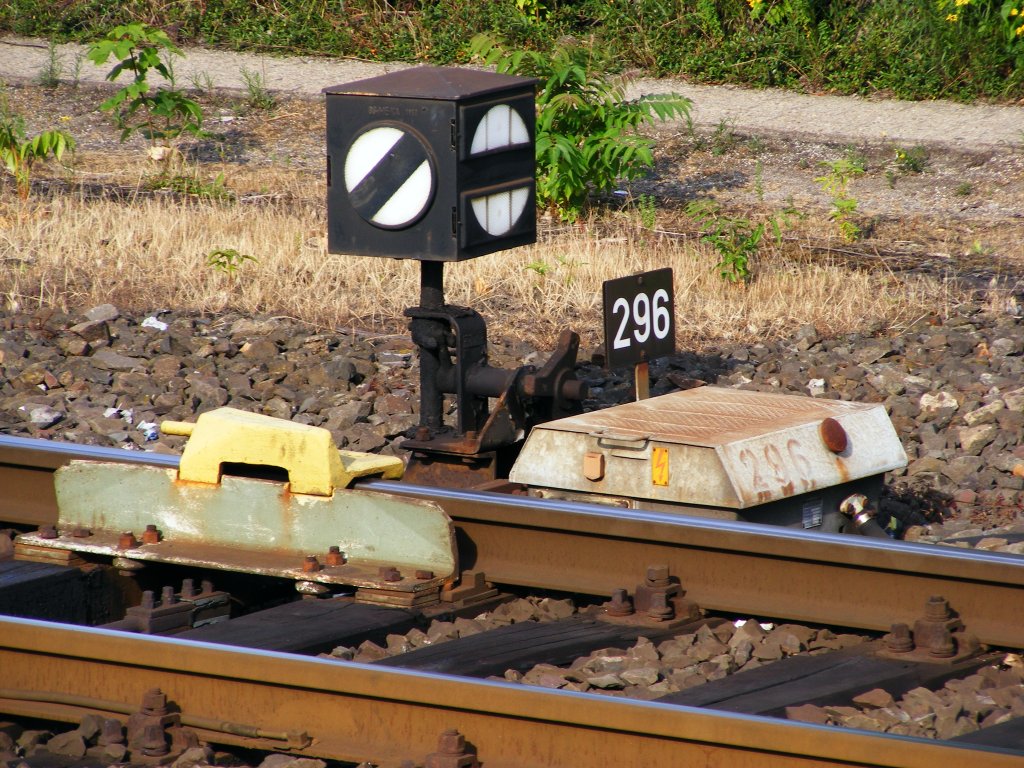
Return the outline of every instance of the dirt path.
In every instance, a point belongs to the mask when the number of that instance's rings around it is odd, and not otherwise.
[[[749,134],[781,134],[839,142],[889,142],[933,145],[969,151],[1024,149],[1024,106],[963,105],[951,102],[909,102],[851,97],[806,95],[779,90],[755,90],[732,87],[694,85],[675,80],[640,80],[632,87],[632,94],[677,91],[694,100],[693,119],[698,126],[715,126],[728,122],[734,130]],[[323,87],[380,74],[410,65],[372,63],[347,59],[295,57],[286,58],[189,48],[184,58],[176,62],[175,71],[180,83],[209,82],[216,87],[244,91],[243,68],[259,74],[269,89],[298,95],[318,93]],[[47,42],[36,39],[0,37],[0,80],[12,83],[33,82],[49,65]],[[84,46],[68,44],[57,47],[62,80],[101,83],[109,67],[99,68],[84,59]]]

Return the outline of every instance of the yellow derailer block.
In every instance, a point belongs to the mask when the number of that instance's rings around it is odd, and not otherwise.
[[[291,493],[329,496],[337,489],[348,488],[357,478],[373,476],[400,480],[405,469],[399,458],[337,449],[331,433],[325,429],[225,407],[201,414],[195,423],[167,420],[159,427],[164,434],[189,437],[179,467],[179,480],[212,484],[220,483],[222,466],[226,463],[278,467],[287,470]]]

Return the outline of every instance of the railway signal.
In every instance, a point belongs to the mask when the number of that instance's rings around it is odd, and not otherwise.
[[[415,259],[423,261],[460,261],[536,241],[535,207],[534,108],[535,79],[453,68],[419,67],[326,89],[328,178],[328,251],[338,253]]]

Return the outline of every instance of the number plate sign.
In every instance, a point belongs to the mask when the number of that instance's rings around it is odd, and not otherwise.
[[[637,275],[605,281],[603,285],[603,308],[605,344],[607,367],[614,368],[632,365],[675,353],[675,331],[673,273],[670,267]]]

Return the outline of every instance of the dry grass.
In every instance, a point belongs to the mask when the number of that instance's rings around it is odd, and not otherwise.
[[[289,315],[320,327],[352,326],[392,332],[404,329],[403,309],[417,302],[419,265],[414,262],[326,254],[323,179],[316,173],[222,166],[230,187],[241,195],[238,202],[220,203],[170,196],[133,193],[145,169],[122,171],[116,160],[95,158],[91,165],[81,157],[77,182],[89,181],[131,192],[117,197],[62,191],[18,201],[8,183],[0,192],[0,296],[6,308],[51,305],[71,309],[109,302],[134,313],[169,308],[214,314],[230,309],[245,313]],[[642,229],[634,217],[621,212],[585,226],[551,235],[536,245],[445,267],[447,301],[475,308],[487,318],[493,338],[508,337],[547,347],[562,326],[579,330],[587,346],[601,343],[601,281],[667,265],[675,270],[678,345],[699,348],[713,342],[738,343],[786,335],[808,322],[827,334],[878,327],[898,327],[925,315],[950,309],[957,299],[941,281],[925,277],[899,278],[882,270],[854,270],[823,261],[793,260],[769,247],[758,265],[756,279],[747,286],[727,284],[717,276],[715,252],[691,238],[657,236]],[[207,254],[222,247],[254,256],[232,276],[207,266]]]

